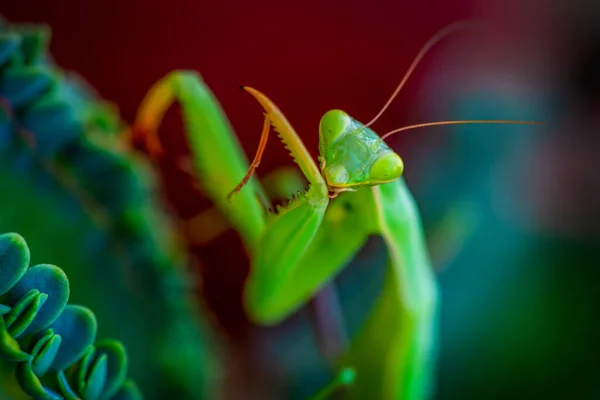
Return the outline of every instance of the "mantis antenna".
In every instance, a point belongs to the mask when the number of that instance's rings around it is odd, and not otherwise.
[[[374,118],[363,126],[368,127],[378,120],[379,117],[384,113],[403,87],[419,63],[430,49],[444,38],[457,31],[478,26],[475,22],[469,21],[461,21],[449,25],[439,31],[430,38],[421,49],[412,62],[398,86],[382,108]],[[381,137],[381,141],[394,134],[403,131],[418,128],[443,125],[474,124],[507,124],[530,125],[538,125],[543,123],[541,122],[510,120],[457,120],[453,121],[443,121],[423,123],[403,127],[390,131]]]
[[[388,137],[396,133],[407,130],[418,128],[434,126],[447,125],[470,124],[503,124],[526,125],[537,125],[544,124],[541,122],[531,121],[509,120],[457,120],[453,121],[443,121],[423,123],[402,127],[391,131],[382,136],[381,139],[383,141]]]
[[[449,25],[439,31],[427,41],[416,56],[399,84],[389,99],[375,117],[364,126],[367,127],[371,126],[386,110],[398,94],[409,78],[418,64],[429,50],[436,44],[449,35],[457,31],[477,26],[479,25],[474,22],[468,21],[461,21]]]

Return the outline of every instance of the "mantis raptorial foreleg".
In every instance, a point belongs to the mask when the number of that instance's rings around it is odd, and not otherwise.
[[[196,74],[176,71],[162,80],[151,90],[140,108],[134,131],[140,136],[148,138],[156,137],[156,132],[162,115],[175,99],[181,101],[194,160],[194,166],[209,195],[231,224],[242,236],[251,255],[252,262],[251,273],[246,286],[246,306],[250,316],[258,322],[275,324],[292,311],[277,305],[282,302],[278,296],[286,296],[290,294],[278,290],[293,276],[299,261],[321,225],[329,199],[326,185],[316,165],[291,125],[279,110],[265,97],[258,92],[247,88],[265,107],[268,119],[285,142],[310,184],[309,190],[274,216],[267,218],[257,195],[264,191],[251,178],[242,190],[228,202],[226,198],[231,188],[236,186],[246,175],[248,164],[235,137],[211,93],[201,84]],[[224,170],[217,169],[214,165],[222,165]]]
[[[245,298],[247,310],[253,319],[264,324],[275,324],[289,314],[290,309],[287,300],[302,291],[298,287],[299,282],[293,280],[296,276],[296,272],[301,265],[300,261],[320,227],[329,201],[327,186],[316,165],[297,134],[280,110],[263,94],[251,88],[244,89],[256,98],[266,111],[266,117],[282,139],[310,184],[308,190],[289,204],[270,220],[263,233],[260,244],[252,259],[251,271],[246,285]],[[259,150],[266,144],[265,130],[263,129],[264,143],[261,139]],[[284,291],[290,287],[289,282],[294,284],[290,291]]]

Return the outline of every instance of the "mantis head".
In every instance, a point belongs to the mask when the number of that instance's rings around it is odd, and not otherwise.
[[[404,85],[417,65],[430,48],[452,32],[469,27],[471,23],[457,23],[448,26],[437,33],[423,46],[399,84],[386,103],[375,117],[366,124],[362,124],[341,110],[331,110],[324,114],[320,122],[319,135],[320,169],[330,191],[330,197],[335,197],[339,192],[354,190],[364,186],[373,186],[393,181],[401,176],[404,168],[402,159],[383,141],[390,135],[407,130],[433,126],[463,124],[509,124],[532,125],[539,124],[539,122],[506,120],[465,120],[429,122],[406,126],[391,131],[380,137],[373,131],[370,127],[386,110]]]
[[[402,175],[404,167],[401,157],[392,150],[376,133],[341,110],[329,110],[321,119],[319,130],[319,143],[321,172],[332,193],[357,189],[364,186],[372,186],[390,182],[398,178]]]

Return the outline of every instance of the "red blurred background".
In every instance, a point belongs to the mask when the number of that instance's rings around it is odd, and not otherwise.
[[[454,21],[473,17],[478,10],[466,1],[380,2],[371,4],[361,1],[297,2],[223,2],[114,0],[84,2],[67,0],[44,2],[25,0],[3,8],[3,15],[11,21],[47,23],[53,30],[51,49],[57,63],[66,69],[77,71],[97,89],[101,96],[117,104],[124,120],[132,122],[141,100],[153,83],[174,69],[191,69],[199,71],[221,103],[248,154],[252,155],[257,145],[262,123],[262,110],[248,95],[237,90],[240,84],[256,87],[275,101],[295,127],[313,155],[317,156],[317,126],[322,113],[333,108],[339,108],[364,121],[371,119],[386,101],[420,48],[435,31]],[[241,250],[222,254],[231,241],[208,251],[205,257],[222,266],[204,272],[206,298],[229,333],[238,335],[247,323],[241,308],[241,290],[247,271]],[[206,206],[185,175],[177,170],[175,160],[183,150],[183,139],[176,115],[170,115],[161,133],[171,159],[162,165],[167,174],[164,184],[177,211],[184,218],[189,218]],[[375,126],[380,133],[416,120],[410,118],[415,109],[414,98],[428,63],[427,58],[389,110]],[[292,161],[275,139],[269,144],[258,174]]]
[[[131,121],[143,96],[152,84],[173,69],[193,69],[199,71],[218,97],[245,147],[252,152],[257,144],[262,118],[261,109],[237,88],[242,84],[254,86],[270,96],[287,115],[315,155],[318,120],[326,110],[336,107],[346,110],[360,119],[370,119],[385,102],[418,50],[435,31],[456,20],[473,17],[476,9],[466,1],[379,2],[370,4],[363,1],[291,2],[266,1],[258,2],[199,2],[187,0],[175,0],[167,2],[133,0],[129,1],[96,1],[84,2],[67,0],[40,2],[24,0],[3,6],[4,17],[14,21],[48,23],[53,29],[52,52],[60,66],[77,71],[95,86],[103,97],[118,104],[124,118]],[[396,127],[409,117],[412,98],[424,69],[420,69],[377,128],[382,131]],[[279,156],[264,159],[265,171],[280,163],[283,152],[273,151]]]

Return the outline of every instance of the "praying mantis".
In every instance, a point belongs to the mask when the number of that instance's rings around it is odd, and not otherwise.
[[[244,302],[247,313],[254,322],[267,326],[277,324],[304,305],[351,261],[371,235],[382,236],[388,251],[385,284],[370,315],[360,332],[339,360],[339,367],[349,367],[353,372],[352,386],[347,392],[348,398],[425,399],[431,394],[437,343],[438,291],[426,244],[417,206],[402,177],[404,167],[402,158],[385,143],[384,138],[404,130],[428,126],[470,123],[492,123],[529,124],[534,122],[497,120],[443,121],[414,125],[398,129],[380,137],[370,127],[389,106],[425,53],[445,36],[464,27],[464,22],[450,25],[433,36],[421,50],[391,97],[371,122],[363,124],[341,110],[327,111],[319,122],[319,164],[314,161],[297,133],[279,108],[265,95],[251,87],[242,87],[264,108],[265,116],[258,152],[250,164],[218,102],[197,73],[186,71],[172,72],[153,86],[141,104],[133,129],[132,140],[144,140],[151,156],[159,156],[162,150],[157,132],[164,113],[176,101],[180,101],[195,172],[209,198],[240,236],[251,259],[251,271],[245,286]],[[260,183],[253,175],[260,162],[271,127],[278,133],[309,185],[276,213],[269,211],[269,199]]]

